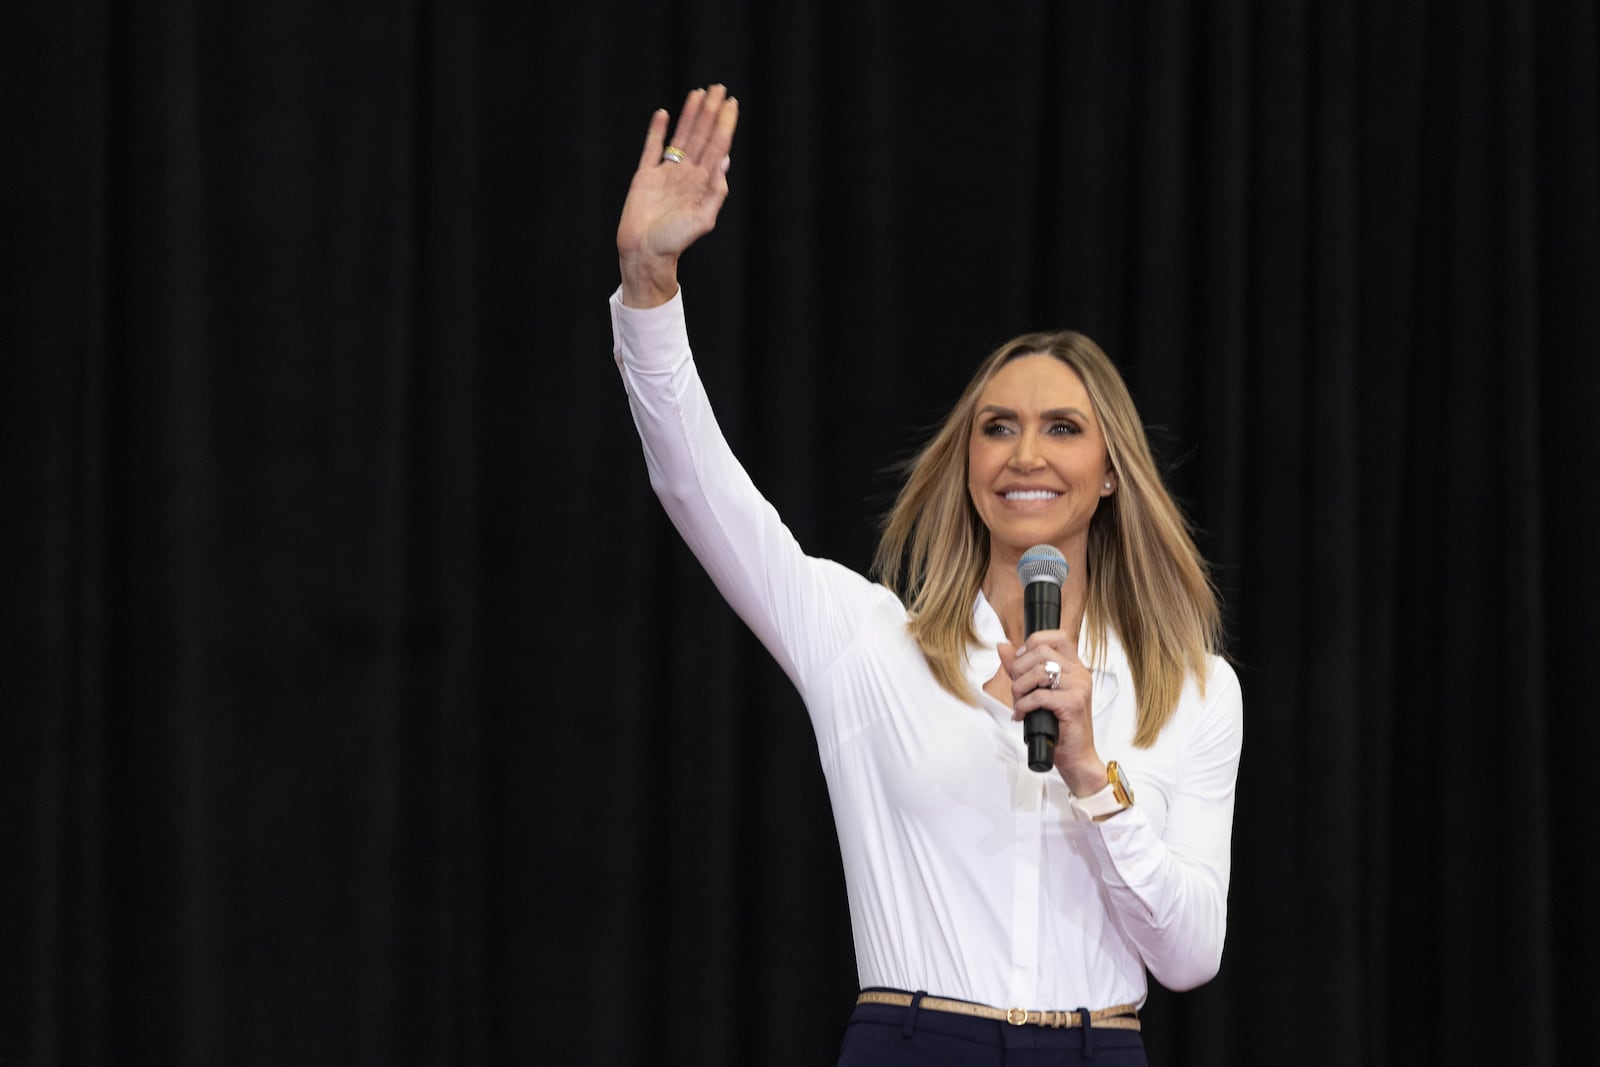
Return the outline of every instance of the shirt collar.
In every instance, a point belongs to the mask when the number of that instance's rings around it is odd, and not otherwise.
[[[976,692],[1000,669],[1000,659],[997,649],[998,644],[1006,640],[1002,623],[981,590],[977,595],[973,609],[973,622],[978,640],[977,644],[968,647],[966,674],[969,683]]]

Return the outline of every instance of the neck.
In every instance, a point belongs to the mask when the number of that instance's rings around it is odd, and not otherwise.
[[[980,589],[1002,623],[1008,642],[1017,648],[1025,638],[1025,627],[1022,584],[1017,569],[1023,550],[991,543],[990,562]],[[1087,593],[1086,546],[1079,544],[1074,552],[1064,552],[1068,565],[1068,575],[1061,591],[1062,614],[1060,627],[1073,641],[1077,641],[1085,610]]]

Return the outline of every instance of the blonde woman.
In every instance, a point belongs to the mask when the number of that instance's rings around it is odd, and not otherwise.
[[[724,199],[738,103],[717,85],[689,93],[669,144],[667,112],[653,115],[617,231],[621,284],[611,301],[615,351],[655,489],[670,517],[723,595],[798,687],[815,729],[843,859],[861,990],[844,1032],[839,1064],[1003,1063],[1009,1049],[1053,1050],[1051,1063],[1144,1064],[1138,1016],[1150,976],[1175,991],[1196,987],[1216,975],[1224,941],[1235,784],[1242,743],[1242,703],[1236,675],[1219,653],[1219,607],[1206,567],[1154,465],[1140,419],[1116,368],[1090,340],[1074,333],[1024,335],[985,358],[941,429],[913,461],[883,531],[871,579],[805,554],[725,445],[694,367],[676,274],[678,256],[713,228]],[[1027,632],[1020,561],[1039,545],[1064,561],[1059,625]],[[1020,723],[1034,710],[1054,720],[1056,739],[1042,773],[1030,769]]]

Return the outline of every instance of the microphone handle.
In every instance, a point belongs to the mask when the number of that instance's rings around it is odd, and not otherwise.
[[[1053,752],[1058,736],[1058,723],[1053,713],[1041,709],[1028,712],[1025,717],[1024,734],[1028,750],[1028,767],[1035,772],[1048,772],[1053,766]]]
[[[1037,580],[1025,584],[1024,591],[1025,640],[1038,630],[1057,629],[1060,623],[1060,586],[1048,580]],[[1053,713],[1046,709],[1035,709],[1024,716],[1024,739],[1027,746],[1029,769],[1036,772],[1045,772],[1053,768],[1053,752],[1058,736],[1058,723]]]

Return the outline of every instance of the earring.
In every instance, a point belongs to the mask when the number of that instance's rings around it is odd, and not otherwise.
[[[1108,480],[1103,483],[1103,488],[1109,491],[1112,489],[1112,481]]]

